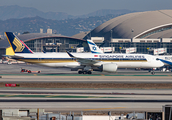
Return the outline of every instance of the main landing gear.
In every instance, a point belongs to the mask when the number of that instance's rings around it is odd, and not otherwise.
[[[90,71],[78,71],[78,74],[92,74],[92,72]]]
[[[78,73],[79,74],[92,74],[91,69],[92,71],[91,66],[85,66],[84,68],[79,70]]]

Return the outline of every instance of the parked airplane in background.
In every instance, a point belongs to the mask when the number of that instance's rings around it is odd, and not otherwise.
[[[11,32],[5,32],[6,35],[10,45],[13,49],[15,55],[9,56],[12,58],[17,60],[40,65],[44,66],[60,68],[61,67],[74,68],[79,70],[78,73],[81,74],[91,74],[91,71],[95,69],[102,71],[109,72],[116,72],[118,68],[155,68],[160,67],[164,65],[160,60],[156,60],[156,57],[151,55],[139,54],[119,54],[121,53],[115,54],[110,54],[80,53],[68,53],[70,52],[64,53],[34,53],[16,36]]]
[[[87,42],[89,46],[90,50],[92,53],[103,54],[104,53],[92,40],[88,39],[87,38]]]

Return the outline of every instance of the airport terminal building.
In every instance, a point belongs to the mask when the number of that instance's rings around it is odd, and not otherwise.
[[[29,34],[24,34],[16,36],[21,40],[24,41],[27,46],[34,52],[65,52],[67,49],[67,51],[76,52],[77,48],[83,47],[83,46],[87,48],[87,44],[86,40],[75,38],[59,35],[55,34],[39,33],[27,33]],[[1,56],[7,54],[13,54],[13,51],[9,50],[10,46],[7,39],[5,39],[0,41],[0,46]]]
[[[112,19],[106,22],[92,30],[91,32],[84,36],[84,34],[80,34],[73,36],[77,38],[77,36],[81,38],[86,39],[90,36],[95,37],[104,37],[106,45],[105,43],[104,45],[106,46],[115,47],[115,52],[120,52],[120,49],[123,48],[136,47],[138,53],[148,53],[148,50],[152,48],[167,48],[167,53],[171,54],[172,52],[172,10],[160,10],[156,11],[152,11],[140,12],[132,13],[120,16]],[[100,43],[98,43],[98,45],[103,45]],[[83,35],[82,37],[80,36]]]
[[[137,49],[136,52],[139,53],[148,53],[150,49],[165,48],[167,54],[172,54],[172,10],[159,10],[157,11],[151,11],[131,13],[114,18],[106,22],[89,32],[80,33],[70,37],[55,34],[37,33],[30,33],[26,34],[18,35],[19,38],[26,43],[29,48],[35,52],[43,52],[41,51],[50,52],[64,52],[67,50],[73,52],[78,52],[77,48],[84,48],[82,52],[88,52],[89,50],[86,40],[91,38],[98,46],[103,47],[114,47],[115,49],[113,52],[119,53],[123,50],[121,49],[133,47]],[[6,53],[8,47],[10,47],[7,40],[0,40],[0,53],[1,55]]]

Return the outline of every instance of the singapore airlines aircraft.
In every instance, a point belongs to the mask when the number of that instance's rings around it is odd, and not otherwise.
[[[11,56],[10,57],[17,60],[39,65],[51,67],[62,68],[62,67],[73,68],[77,69],[79,74],[91,74],[91,71],[95,69],[102,71],[109,72],[116,72],[118,67],[119,68],[153,68],[160,67],[164,65],[160,60],[156,60],[156,57],[152,56],[153,55],[137,54],[108,54],[88,53],[68,53],[70,52],[64,53],[34,53],[29,49],[27,45],[26,45],[16,36],[11,32],[5,32],[6,35],[10,45],[13,49],[15,55]]]
[[[172,55],[157,55],[155,56],[157,60],[159,60],[164,63],[164,66],[172,66]],[[99,48],[93,41],[88,39],[87,42],[92,53],[104,54],[104,52],[100,49]]]

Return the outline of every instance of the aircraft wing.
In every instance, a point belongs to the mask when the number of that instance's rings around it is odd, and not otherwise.
[[[97,63],[102,62],[100,61],[92,60],[83,58],[79,58],[74,56],[70,53],[67,51],[66,51],[68,55],[72,58],[75,58],[77,62],[78,62],[82,65],[93,65]]]

